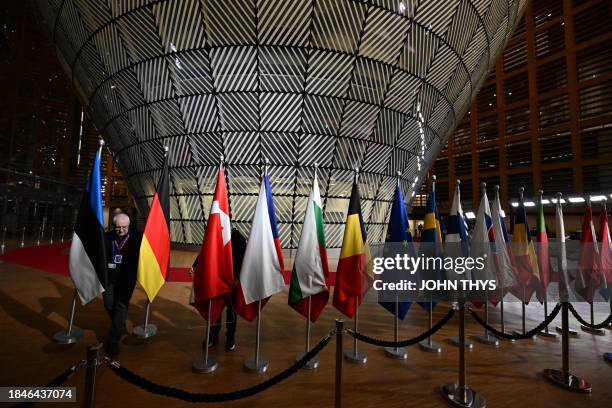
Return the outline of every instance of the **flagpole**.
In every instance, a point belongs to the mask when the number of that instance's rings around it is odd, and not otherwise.
[[[455,407],[470,408],[482,408],[486,407],[486,401],[483,396],[468,386],[466,379],[466,370],[465,347],[459,347],[459,381],[455,384],[443,384],[440,389],[442,395],[445,400]],[[459,316],[459,344],[465,344],[465,302],[462,300],[458,302]]]
[[[500,328],[502,333],[505,333],[504,307],[504,296],[505,280],[503,272],[501,275],[502,283],[500,286]],[[495,201],[500,204],[499,193],[500,185],[494,185],[495,197]],[[499,212],[500,208],[495,210]],[[500,219],[499,222],[505,222]],[[505,239],[505,236],[500,238]],[[498,212],[498,216],[500,215]]]
[[[408,356],[406,349],[402,347],[384,347],[385,353],[388,357],[396,359],[406,359]],[[394,341],[397,342],[399,338],[399,296],[396,294],[395,303],[394,328]],[[400,182],[401,172],[397,171],[396,183],[396,187],[400,189]]]
[[[145,315],[144,324],[136,327],[133,329],[133,333],[137,338],[142,339],[147,339],[152,337],[156,335],[157,331],[157,326],[153,324],[149,324],[150,306],[150,302],[147,297],[147,302],[145,308]]]
[[[347,349],[344,353],[345,358],[349,361],[358,364],[365,364],[367,361],[367,354],[364,352],[358,350],[358,345],[356,337],[353,337],[353,349]],[[355,310],[354,319],[354,332],[357,333],[358,331],[359,307],[358,296],[355,296],[354,301]]]
[[[465,347],[472,349],[474,345],[473,342],[468,339],[464,339],[463,343],[462,343],[461,343],[460,336],[451,336],[449,339],[451,343],[455,346],[459,347],[462,344]],[[458,191],[460,187],[460,179],[456,179],[456,194],[461,192]],[[485,183],[481,183],[481,187],[484,189]],[[463,294],[460,295],[463,297]],[[463,220],[460,221],[463,222]]]
[[[522,283],[522,300],[521,304],[522,308],[522,332],[515,330],[513,332],[514,335],[525,334],[526,332],[526,303],[525,305],[526,299],[526,284]],[[524,187],[520,186],[519,189],[519,203],[523,204],[524,196]]]
[[[76,302],[78,294],[75,288],[72,300],[70,315],[69,320],[69,324],[67,330],[62,330],[56,333],[53,337],[56,342],[60,344],[74,344],[78,342],[83,335],[83,330],[73,325],[74,321],[76,308]]]
[[[544,290],[543,291],[543,298],[544,314],[545,320],[548,316],[547,295],[547,288],[542,285]],[[538,334],[543,337],[556,338],[557,334],[550,331],[548,325],[547,325],[542,332]],[[542,217],[543,215],[543,202],[542,204],[543,196],[543,190],[539,190],[539,211],[542,211]],[[543,243],[538,249],[542,252]],[[544,233],[546,234],[546,230],[545,225],[543,225],[544,229]],[[549,242],[546,242],[547,247]],[[538,218],[539,220],[539,213]]]
[[[211,316],[212,303],[212,299],[208,299],[208,306],[206,330],[206,340],[205,345],[206,345],[203,356],[199,356],[194,359],[192,363],[192,367],[195,372],[202,373],[212,373],[217,369],[219,365],[217,360],[215,357],[209,356]]]
[[[301,360],[310,350],[311,321],[311,301],[312,297],[308,295],[307,302],[307,317],[305,347],[305,351],[297,354],[296,361]],[[307,369],[313,369],[318,368],[319,364],[318,356],[316,356],[306,363],[306,365],[302,368]]]
[[[269,360],[266,358],[260,355],[260,340],[261,318],[261,300],[257,300],[257,309],[256,332],[255,352],[254,356],[250,356],[245,359],[243,365],[247,370],[252,372],[259,373],[263,373],[268,370],[269,364]]]
[[[433,341],[431,335],[427,339],[420,342],[419,345],[422,350],[430,352],[441,353],[442,349],[438,343]],[[433,325],[433,295],[430,291],[429,297],[428,312],[428,330],[431,330]],[[431,188],[432,192],[435,192],[436,175],[432,175],[432,186]],[[436,235],[437,237],[437,230]],[[438,245],[439,243],[435,244]]]

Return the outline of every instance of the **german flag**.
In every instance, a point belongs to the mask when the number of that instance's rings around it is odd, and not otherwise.
[[[138,281],[142,286],[147,294],[149,300],[151,303],[165,282],[169,267],[170,249],[170,236],[169,221],[170,217],[169,213],[170,209],[169,192],[169,178],[168,159],[166,155],[161,176],[154,196],[146,223],[140,250],[139,260],[137,274]]]
[[[352,189],[341,249],[336,275],[333,305],[341,312],[350,318],[356,313],[355,303],[355,297],[360,305],[363,297],[370,284],[371,258],[361,211],[359,190],[356,178]]]

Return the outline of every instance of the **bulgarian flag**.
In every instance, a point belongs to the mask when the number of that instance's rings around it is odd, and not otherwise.
[[[297,312],[308,318],[308,299],[311,298],[310,313],[310,321],[315,322],[328,301],[329,295],[328,289],[325,283],[329,273],[325,240],[325,236],[322,207],[316,171],[312,188],[307,204],[304,222],[299,242],[291,277],[288,302]]]
[[[210,321],[214,322],[218,320],[224,307],[230,300],[234,282],[231,235],[231,229],[228,198],[224,170],[221,165],[218,173],[218,177],[207,225],[195,273],[193,286],[194,290],[195,306],[203,317],[207,320],[209,300],[211,300]]]
[[[170,210],[169,193],[169,176],[168,159],[166,154],[162,171],[146,222],[143,237],[140,248],[140,252],[137,273],[137,277],[138,281],[146,292],[149,302],[153,301],[159,290],[165,282],[169,268],[170,252],[170,235],[169,222],[170,218],[169,214]]]
[[[272,295],[282,290],[285,284],[283,276],[283,262],[282,255],[276,222],[275,211],[269,179],[266,173],[262,181],[256,208],[241,270],[238,284],[235,289],[235,306],[237,313],[250,322],[257,317],[258,307],[258,301],[264,306]]]
[[[355,297],[359,306],[362,302],[362,298],[369,286],[371,268],[369,267],[371,260],[367,238],[361,212],[359,188],[355,177],[352,189],[344,232],[339,262],[337,268],[333,304],[338,310],[350,318],[356,313]]]

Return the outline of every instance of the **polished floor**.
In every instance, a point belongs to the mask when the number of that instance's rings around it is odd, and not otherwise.
[[[152,306],[151,322],[159,327],[159,335],[142,343],[128,336],[123,342],[118,361],[131,370],[155,382],[195,392],[225,392],[244,388],[262,381],[293,364],[295,355],[304,348],[305,320],[286,305],[287,292],[274,296],[263,312],[261,353],[271,360],[269,372],[262,375],[251,374],[242,369],[243,358],[253,353],[255,324],[239,320],[236,352],[224,352],[220,346],[210,350],[218,358],[221,366],[214,374],[196,374],[191,369],[191,360],[199,354],[204,330],[204,321],[187,303],[190,290],[189,283],[173,283],[165,285]],[[100,299],[77,309],[76,325],[86,330],[81,342],[72,346],[56,345],[52,339],[53,334],[66,326],[73,288],[69,278],[5,262],[0,264],[0,359],[3,368],[0,372],[0,386],[29,386],[42,385],[71,365],[84,358],[86,345],[104,336],[109,324]],[[603,337],[583,333],[570,344],[572,370],[589,381],[594,389],[592,395],[577,395],[555,387],[544,380],[541,373],[544,368],[561,366],[561,340],[537,339],[503,344],[497,349],[477,343],[468,353],[468,383],[485,397],[489,407],[511,407],[529,405],[535,407],[608,407],[612,398],[612,365],[602,359],[602,353],[612,350],[612,331],[608,330]],[[344,363],[343,403],[347,407],[446,407],[438,392],[440,384],[457,381],[458,350],[447,339],[457,332],[457,321],[452,321],[433,337],[443,345],[442,354],[431,354],[410,346],[408,360],[398,361],[387,358],[380,347],[359,345],[369,356],[365,366]],[[320,354],[320,368],[312,371],[302,370],[278,385],[253,397],[235,402],[209,405],[229,407],[327,407],[333,405],[335,345],[333,341]],[[107,368],[101,367],[97,380],[96,407],[120,407],[187,406],[185,402],[151,394],[123,381]],[[360,330],[371,336],[390,339],[392,335],[392,316],[376,304],[364,304],[361,310]],[[426,313],[416,305],[400,327],[400,338],[412,337],[426,329]],[[312,344],[332,329],[339,312],[328,306],[313,329]],[[145,293],[137,288],[132,301],[129,326],[140,324],[144,318]],[[520,324],[520,305],[507,303],[507,326],[517,329]],[[528,305],[528,326],[534,327],[542,318],[541,306]],[[78,400],[83,397],[84,371],[78,371],[66,384],[77,387]],[[435,321],[448,312],[448,305],[439,305],[434,314]],[[468,319],[468,335],[482,332],[473,320]],[[597,306],[597,320],[603,319],[608,313],[608,305]],[[492,321],[499,319],[496,309],[492,314]],[[582,305],[579,310],[586,316],[588,310]]]

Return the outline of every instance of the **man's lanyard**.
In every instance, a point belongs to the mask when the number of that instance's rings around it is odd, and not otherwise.
[[[119,245],[117,240],[114,240],[113,243],[113,255],[115,255],[117,253],[121,253],[122,250],[130,236],[129,233],[121,242]]]

